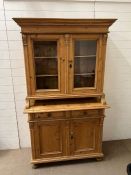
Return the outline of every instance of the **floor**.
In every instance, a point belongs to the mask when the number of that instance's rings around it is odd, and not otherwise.
[[[105,157],[103,161],[97,161],[94,159],[82,160],[76,161],[72,161],[59,163],[55,163],[46,165],[42,165],[38,168],[36,169],[32,169],[32,167],[30,163],[30,150],[29,148],[18,150],[10,150],[0,151],[0,174],[3,175],[75,175],[123,175],[127,175],[126,170],[127,164],[131,162],[131,140],[124,140],[120,141],[114,141],[104,142],[103,145],[103,151],[105,155]]]

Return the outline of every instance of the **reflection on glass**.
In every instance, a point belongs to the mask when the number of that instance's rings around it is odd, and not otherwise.
[[[55,41],[35,41],[34,44],[34,53],[35,57],[56,57],[57,55],[57,42]]]
[[[37,89],[57,89],[58,87],[58,77],[56,76],[52,77],[54,76],[47,76],[43,77],[37,77],[36,79]]]
[[[34,44],[34,54],[35,64],[36,82],[36,88],[39,89],[58,89],[58,70],[57,53],[57,41],[35,41]]]
[[[75,42],[75,46],[74,63],[74,86],[75,88],[86,87],[94,87],[95,81],[95,76],[96,58],[96,46],[97,44],[95,40],[76,40]]]
[[[40,58],[39,59],[35,59],[36,71],[36,75],[47,75],[45,74],[50,75],[58,74],[57,63],[57,59],[53,58],[49,59],[50,58],[43,58],[45,59]]]

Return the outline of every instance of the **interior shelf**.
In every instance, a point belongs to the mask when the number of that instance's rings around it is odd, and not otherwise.
[[[95,75],[95,73],[81,73],[79,74],[73,74],[76,76],[86,76],[91,75]]]
[[[36,75],[36,77],[57,77],[59,75],[56,74],[52,75],[46,74],[44,75]]]
[[[83,56],[73,56],[76,58],[85,58],[96,57],[96,55],[87,55]]]
[[[56,56],[52,57],[46,57],[42,56],[44,57],[33,57],[36,59],[40,59],[38,58],[43,59],[45,59],[43,58],[48,59],[46,58],[51,59],[57,58],[56,59],[58,58]]]

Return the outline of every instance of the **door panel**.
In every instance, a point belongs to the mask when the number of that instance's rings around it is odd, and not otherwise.
[[[101,45],[100,39],[100,35],[72,35],[70,45],[71,49],[70,50],[69,66],[68,64],[69,69],[68,74],[70,74],[69,85],[69,92],[73,94],[90,93],[97,93],[99,90],[99,80],[101,75],[99,61],[101,52],[100,51],[100,43]]]
[[[30,53],[32,59],[29,60],[30,64],[28,65],[32,68],[30,73],[31,75],[30,79],[32,86],[32,92],[33,94],[48,95],[54,95],[62,93],[66,92],[65,91],[65,72],[64,51],[63,36],[61,35],[35,35],[30,37],[30,42],[32,42],[28,45],[32,48],[29,49]]]
[[[91,153],[95,153],[99,152],[101,139],[100,138],[101,134],[100,119],[88,118],[89,119],[85,118],[87,119],[73,119],[71,122],[71,154],[76,155],[86,154]]]
[[[47,158],[63,156],[66,154],[66,135],[65,137],[66,130],[65,132],[66,126],[66,122],[59,120],[57,121],[43,121],[38,122],[37,127],[37,141],[38,153],[37,157],[40,158]]]

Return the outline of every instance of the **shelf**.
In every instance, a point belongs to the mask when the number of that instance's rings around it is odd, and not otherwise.
[[[45,74],[47,75],[36,75],[36,77],[57,77],[59,75],[55,74],[53,75],[49,75]]]
[[[91,75],[95,75],[95,73],[82,73],[80,74],[73,74],[76,76],[86,76]]]
[[[96,57],[96,55],[89,55],[85,56],[73,56],[76,58],[87,58]],[[33,57],[36,59],[47,59],[45,58],[50,59],[55,59],[53,58],[57,59],[57,57],[55,56],[53,57]]]
[[[45,58],[51,59],[55,59],[53,58],[57,59],[57,57],[55,56],[53,57],[33,57],[36,59],[45,59],[43,58],[47,59]]]
[[[97,104],[97,102],[95,103],[80,103],[70,104],[72,103],[64,104],[60,104],[62,103],[58,104],[44,105],[33,106],[29,108],[24,110],[24,113],[33,113],[48,112],[63,111],[73,111],[80,110],[95,109],[103,109],[108,108],[110,107],[106,104],[103,104],[99,102]]]
[[[73,56],[76,58],[87,58],[96,57],[96,55],[88,55],[84,56]]]

